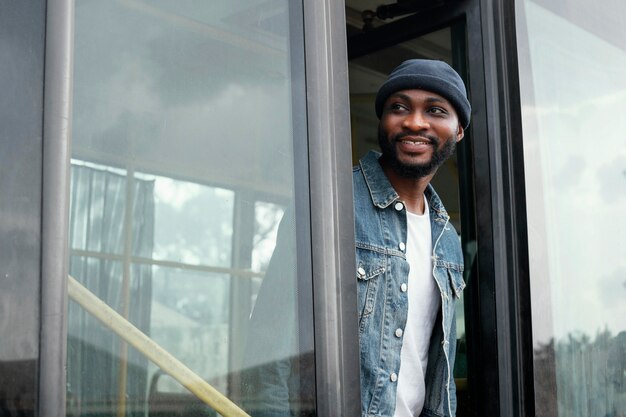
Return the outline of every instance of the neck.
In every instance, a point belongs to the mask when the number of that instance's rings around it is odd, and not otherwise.
[[[434,172],[427,176],[419,178],[407,178],[399,175],[387,164],[383,161],[380,161],[382,167],[385,174],[393,187],[398,194],[400,198],[405,204],[408,211],[417,214],[423,214],[425,206],[424,201],[424,192],[434,175]]]

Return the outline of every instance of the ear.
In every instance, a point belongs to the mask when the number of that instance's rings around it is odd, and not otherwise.
[[[464,135],[464,131],[463,127],[459,124],[457,130],[456,140],[457,144],[459,142],[463,139]]]

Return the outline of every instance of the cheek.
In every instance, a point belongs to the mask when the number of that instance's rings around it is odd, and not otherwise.
[[[458,124],[454,123],[450,123],[450,124],[441,125],[439,129],[438,130],[438,136],[442,139],[446,139],[451,138],[456,141],[456,140],[458,136]]]
[[[386,121],[381,121],[379,124],[378,130],[379,136],[382,136],[386,138],[389,138],[391,130],[390,124]]]
[[[398,132],[402,130],[402,125],[401,127],[402,122],[397,118],[388,117],[380,121],[379,127],[379,131],[384,133],[387,138],[394,136]]]

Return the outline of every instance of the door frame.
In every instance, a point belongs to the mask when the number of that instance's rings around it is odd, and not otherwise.
[[[468,351],[469,406],[476,416],[486,415],[519,417],[534,416],[534,392],[527,242],[520,99],[515,34],[514,3],[503,0],[464,0],[453,2],[415,14],[348,39],[348,57],[352,59],[448,26],[465,31],[465,56],[453,56],[454,66],[466,81],[472,104],[472,120],[464,140],[458,148],[459,163],[466,165],[459,170],[472,175],[460,177],[461,201],[470,205],[469,210],[462,210],[463,240],[477,240],[477,254],[474,262],[467,266],[471,278],[466,289],[465,310]]]

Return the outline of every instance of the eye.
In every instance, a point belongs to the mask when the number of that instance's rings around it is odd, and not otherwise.
[[[429,113],[436,114],[444,115],[448,114],[448,111],[444,108],[436,106],[432,106],[429,110],[428,109]]]
[[[389,110],[394,112],[398,112],[402,111],[407,110],[407,106],[404,105],[404,104],[397,102],[392,102],[388,107]]]

